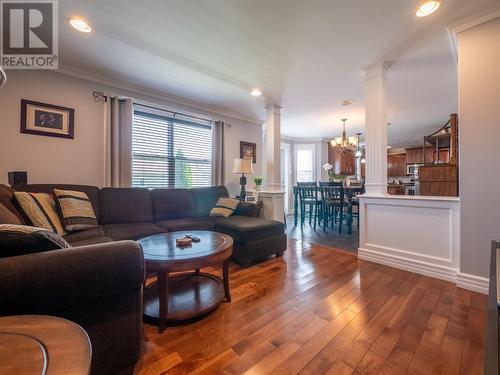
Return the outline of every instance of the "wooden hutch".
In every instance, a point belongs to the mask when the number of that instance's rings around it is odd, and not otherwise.
[[[457,114],[451,114],[449,121],[438,130],[424,138],[424,144],[422,150],[424,165],[419,168],[420,195],[437,196],[458,196],[459,191],[458,186],[458,118]]]

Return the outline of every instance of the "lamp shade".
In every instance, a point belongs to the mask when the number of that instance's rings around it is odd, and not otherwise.
[[[252,165],[252,160],[250,159],[234,159],[234,163],[233,172],[231,173],[244,174],[252,174],[254,173]]]

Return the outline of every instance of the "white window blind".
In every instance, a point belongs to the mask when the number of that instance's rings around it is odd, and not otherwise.
[[[210,123],[200,123],[141,111],[136,109],[134,113],[132,137],[132,186],[154,188],[162,187],[175,188],[186,188],[208,186],[212,184],[211,178],[212,132]]]

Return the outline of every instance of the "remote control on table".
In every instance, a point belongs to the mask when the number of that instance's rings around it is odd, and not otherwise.
[[[200,238],[197,237],[193,235],[188,234],[188,235],[185,236],[191,238],[192,241],[195,242],[199,242],[201,241]]]

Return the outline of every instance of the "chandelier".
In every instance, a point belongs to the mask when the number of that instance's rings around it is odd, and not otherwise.
[[[331,140],[330,139],[330,144],[334,147],[338,147],[344,152],[354,149],[357,146],[358,142],[359,136],[350,136],[348,137],[346,136],[345,123],[348,120],[345,118],[343,119],[341,119],[341,120],[343,124],[343,128],[342,137],[337,137]]]

